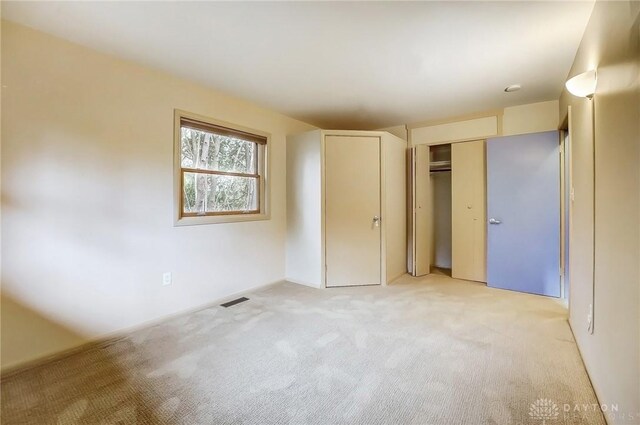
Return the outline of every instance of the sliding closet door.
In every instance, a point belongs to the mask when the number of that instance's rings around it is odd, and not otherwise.
[[[412,225],[413,247],[412,276],[422,276],[430,273],[431,261],[432,233],[431,235],[432,206],[430,172],[430,149],[428,145],[418,145],[412,149],[412,200],[413,216]]]
[[[452,144],[452,277],[462,279],[485,282],[486,278],[486,199],[485,168],[485,145],[484,140],[468,142]]]
[[[326,287],[381,284],[381,216],[380,167],[380,137],[371,137],[327,136],[325,140],[325,247]]]

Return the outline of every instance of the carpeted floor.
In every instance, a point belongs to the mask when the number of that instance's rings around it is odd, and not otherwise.
[[[131,334],[127,337],[9,377],[1,381],[2,424],[417,424],[542,424],[545,417],[547,424],[605,424],[600,412],[564,413],[565,406],[597,403],[566,320],[566,309],[554,299],[487,288],[483,285],[433,275],[422,279],[403,278],[390,287],[360,287],[318,290],[287,283],[276,285],[248,295],[250,301],[229,308],[213,307]]]

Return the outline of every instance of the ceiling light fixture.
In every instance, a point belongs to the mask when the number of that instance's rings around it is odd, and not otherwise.
[[[519,84],[514,84],[505,88],[504,91],[508,93],[517,91],[521,89],[521,85]]]
[[[595,93],[597,82],[597,71],[593,69],[577,75],[568,80],[565,84],[568,91],[575,96],[591,99]]]

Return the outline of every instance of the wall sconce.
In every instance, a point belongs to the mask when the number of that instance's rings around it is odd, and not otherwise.
[[[577,75],[568,80],[565,84],[568,91],[575,96],[591,99],[595,93],[597,82],[597,71],[593,69]]]

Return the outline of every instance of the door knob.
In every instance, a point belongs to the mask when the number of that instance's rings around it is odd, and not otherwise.
[[[380,225],[381,217],[377,216],[374,216],[373,218],[373,222],[374,226],[378,227]]]
[[[490,218],[489,220],[489,224],[497,225],[501,224],[501,221],[494,218]]]

